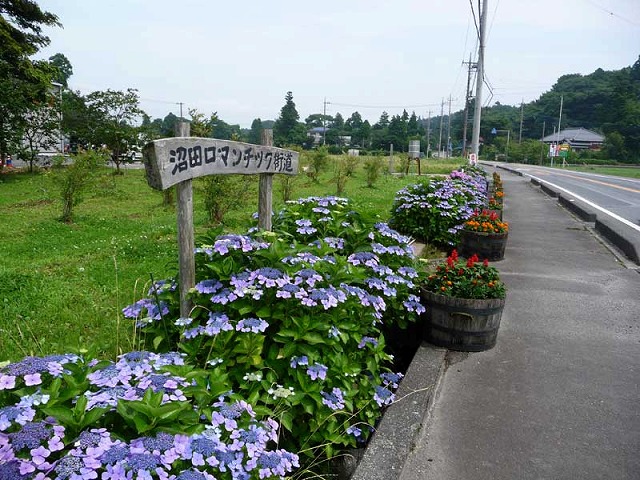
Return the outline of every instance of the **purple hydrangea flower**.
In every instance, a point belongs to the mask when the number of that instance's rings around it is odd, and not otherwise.
[[[326,366],[318,363],[314,363],[314,365],[308,367],[307,371],[307,375],[313,380],[319,379],[321,380],[325,380],[328,369]]]

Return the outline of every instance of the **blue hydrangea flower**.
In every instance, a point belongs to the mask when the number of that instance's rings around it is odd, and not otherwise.
[[[403,374],[399,373],[393,373],[388,372],[380,374],[380,378],[381,378],[385,387],[389,387],[394,389],[398,388],[400,380],[403,378]]]
[[[233,330],[233,327],[229,320],[227,315],[221,312],[209,312],[209,318],[204,329],[204,334],[210,336],[214,336],[218,334],[223,331],[229,331]]]
[[[269,324],[262,319],[256,318],[249,318],[240,320],[236,326],[236,331],[259,333],[264,332],[268,328]]]
[[[298,365],[308,366],[309,365],[308,358],[307,356],[295,356],[291,358],[290,363],[291,368],[297,368]]]
[[[381,386],[376,386],[375,389],[374,399],[380,407],[391,404],[395,400],[395,396],[388,388]]]
[[[367,344],[370,344],[377,348],[378,344],[378,340],[372,337],[367,336],[363,336],[361,340],[358,345],[359,350],[360,349],[364,348]]]
[[[341,389],[337,388],[333,388],[331,393],[323,391],[320,392],[323,398],[322,403],[327,406],[332,410],[340,410],[344,408],[344,395]]]

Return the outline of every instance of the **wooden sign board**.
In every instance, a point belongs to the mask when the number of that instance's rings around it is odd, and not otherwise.
[[[190,137],[173,137],[153,141],[146,145],[143,151],[147,180],[151,187],[160,190],[164,190],[178,183],[195,178],[209,175],[230,174],[281,174],[294,175],[298,174],[299,158],[298,152],[269,146],[254,145],[246,143],[208,138]]]

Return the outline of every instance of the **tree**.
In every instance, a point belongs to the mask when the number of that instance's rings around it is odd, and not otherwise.
[[[394,145],[394,150],[399,151],[405,151],[407,146],[407,124],[403,121],[401,116],[394,115],[391,119],[388,129],[388,141]]]
[[[61,53],[57,53],[49,58],[49,62],[55,70],[53,80],[61,84],[63,87],[68,88],[68,80],[73,73],[73,69],[71,63],[65,55]]]
[[[47,149],[57,144],[59,140],[60,117],[59,102],[55,95],[50,94],[48,102],[37,104],[31,109],[21,131],[22,143],[20,150],[20,156],[28,161],[29,165],[29,171],[32,172],[34,163],[37,163],[38,154],[42,148]]]
[[[248,139],[248,142],[254,144],[261,144],[262,126],[262,122],[260,118],[257,118],[252,121]]]
[[[90,112],[88,108],[84,97],[79,91],[63,90],[62,95],[62,103],[61,107],[62,115],[62,127],[63,131],[68,137],[72,152],[77,152],[78,146],[88,148],[92,141],[91,136]]]
[[[232,125],[227,123],[223,120],[218,117],[216,111],[210,116],[211,133],[211,137],[219,139],[230,140],[240,137],[241,130],[239,125]]]
[[[293,101],[293,95],[291,91],[288,91],[285,97],[285,105],[281,108],[280,115],[274,125],[274,140],[275,144],[281,146],[290,145],[294,145],[295,128],[298,124],[299,115],[296,109],[295,103]]]
[[[51,13],[42,11],[34,0],[0,0],[0,14],[2,18],[0,29],[3,46],[0,54],[4,61],[12,57],[16,58],[36,53],[39,49],[48,45],[50,41],[42,32],[42,25],[53,26],[60,26],[57,16]]]
[[[378,122],[374,125],[373,129],[383,129],[389,126],[389,117],[387,112],[383,111]]]
[[[361,130],[362,142],[362,146],[366,148],[370,143],[370,140],[372,128],[368,120],[365,120],[362,125]]]
[[[9,147],[19,145],[21,141],[20,134],[25,124],[27,113],[35,102],[44,102],[50,84],[51,68],[46,61],[32,61],[29,57],[38,52],[39,49],[49,44],[49,38],[42,33],[42,25],[53,26],[60,25],[55,15],[41,10],[33,0],[0,0],[0,166],[4,166]]]
[[[105,145],[111,152],[111,158],[116,166],[116,173],[120,173],[120,165],[123,160],[123,155],[132,146],[138,143],[137,135],[138,131],[133,122],[144,113],[139,107],[139,101],[137,90],[129,88],[126,92],[110,90],[93,92],[86,97],[86,102],[88,109],[92,143],[96,145]]]
[[[418,124],[417,117],[414,111],[408,121],[407,130],[407,134],[410,136],[415,136],[419,135],[419,129]]]
[[[345,125],[345,133],[350,134],[352,144],[358,144],[358,145],[362,143],[362,134],[361,130],[363,123],[361,115],[356,111],[346,120]]]
[[[315,128],[320,127],[327,126],[331,125],[333,121],[333,117],[329,115],[326,115],[318,113],[315,113],[310,115],[305,119],[305,123],[308,128]]]
[[[336,130],[337,134],[341,136],[345,123],[343,117],[338,111],[335,116],[331,125],[331,128]]]
[[[202,137],[206,138],[210,137],[212,130],[211,125],[211,121],[207,120],[205,115],[199,112],[195,109],[189,109],[189,115],[191,116],[190,129],[190,135],[194,137]],[[213,117],[216,115],[215,113],[211,116]]]

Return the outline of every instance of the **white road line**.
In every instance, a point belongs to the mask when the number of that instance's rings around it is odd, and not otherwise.
[[[548,181],[527,173],[522,172],[527,176],[555,188],[568,194],[592,207],[617,220],[639,232],[640,232],[640,227],[626,219],[574,193],[566,189]]]

